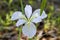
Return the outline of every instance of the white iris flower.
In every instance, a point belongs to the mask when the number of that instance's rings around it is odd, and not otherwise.
[[[33,24],[36,23],[43,21],[41,20],[47,17],[47,15],[44,10],[41,16],[40,15],[40,9],[35,10],[32,14],[32,7],[30,5],[26,5],[25,10],[25,15],[21,14],[23,13],[19,11],[14,12],[14,13],[11,18],[11,20],[18,20],[16,24],[17,27],[22,26],[20,25],[25,24],[22,29],[23,34],[27,36],[28,38],[32,38],[36,33],[36,26]]]

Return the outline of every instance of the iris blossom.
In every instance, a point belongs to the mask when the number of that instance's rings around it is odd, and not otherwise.
[[[40,9],[36,9],[32,14],[32,7],[30,5],[26,5],[25,10],[25,14],[21,14],[23,13],[20,11],[18,11],[14,12],[11,18],[11,20],[18,20],[16,24],[17,28],[18,27],[24,24],[23,28],[22,29],[22,33],[28,37],[29,38],[35,37],[34,36],[36,33],[36,27],[34,23],[38,23],[42,21],[42,19],[46,18],[47,17],[47,13],[46,15],[45,11],[43,11],[41,17],[40,14]]]

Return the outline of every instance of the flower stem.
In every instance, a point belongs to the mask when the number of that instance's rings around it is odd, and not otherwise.
[[[21,40],[21,37],[22,27],[19,27],[19,29],[18,40]],[[20,0],[21,8],[23,14],[24,12],[22,0]]]
[[[19,29],[18,40],[21,40],[21,33],[22,27],[17,28]]]
[[[22,0],[20,0],[21,4],[21,8],[23,14],[24,13],[24,9]]]

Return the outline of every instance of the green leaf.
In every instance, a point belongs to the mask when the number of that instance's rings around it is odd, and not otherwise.
[[[22,1],[24,0],[20,0],[21,8],[23,14],[24,12],[24,6]]]
[[[41,15],[44,9],[47,2],[47,0],[42,0],[41,6],[40,10],[41,8],[40,12],[40,16]]]

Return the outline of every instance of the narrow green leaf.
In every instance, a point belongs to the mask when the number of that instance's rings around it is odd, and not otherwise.
[[[41,6],[40,10],[41,8],[40,12],[40,16],[41,15],[46,5],[47,1],[48,0],[42,0]]]
[[[20,0],[21,6],[22,13],[24,13],[24,11],[23,2],[22,1],[24,0]]]

